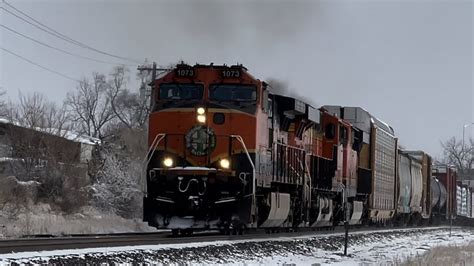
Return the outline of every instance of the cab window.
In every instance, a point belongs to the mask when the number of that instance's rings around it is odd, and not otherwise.
[[[185,100],[202,99],[204,90],[203,85],[197,84],[184,84],[175,83],[171,84],[161,84],[159,88],[159,100]]]
[[[334,138],[336,134],[336,129],[334,124],[330,123],[325,126],[325,135],[327,139],[334,139]]]
[[[257,94],[256,87],[251,85],[231,84],[217,84],[215,85],[211,85],[210,92],[209,96],[210,100],[219,101],[227,101],[248,102],[256,102]]]

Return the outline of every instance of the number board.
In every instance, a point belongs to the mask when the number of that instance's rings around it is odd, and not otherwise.
[[[194,77],[195,73],[194,69],[190,68],[178,68],[180,69],[176,69],[176,75],[179,77]]]
[[[222,77],[223,78],[240,78],[241,76],[241,71],[238,69],[225,69],[221,71]]]

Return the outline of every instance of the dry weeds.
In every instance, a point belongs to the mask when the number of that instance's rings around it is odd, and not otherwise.
[[[466,246],[459,246],[437,247],[432,249],[426,253],[420,256],[413,258],[409,259],[404,263],[400,264],[407,266],[423,266],[427,265],[432,266],[463,265],[474,265],[474,242],[472,242]]]

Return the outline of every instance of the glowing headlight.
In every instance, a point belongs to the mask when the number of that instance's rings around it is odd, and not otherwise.
[[[166,167],[172,167],[174,162],[173,163],[173,159],[168,157],[163,160],[163,165]]]
[[[225,169],[229,169],[230,165],[230,161],[229,160],[224,158],[223,160],[222,158],[219,162],[220,166]]]
[[[197,121],[200,123],[205,123],[206,121],[206,116],[204,115],[198,115],[197,117]]]
[[[197,114],[200,115],[204,115],[205,113],[205,109],[203,107],[199,107],[198,109],[197,107]]]

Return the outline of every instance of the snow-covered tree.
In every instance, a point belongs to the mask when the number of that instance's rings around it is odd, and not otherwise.
[[[91,187],[93,199],[93,204],[101,210],[118,214],[125,217],[132,217],[138,215],[137,211],[139,211],[142,197],[139,180],[140,178],[140,164],[137,163],[126,158],[119,158],[119,155],[114,153],[113,151],[108,151],[104,153],[104,163],[98,174],[97,180]]]

